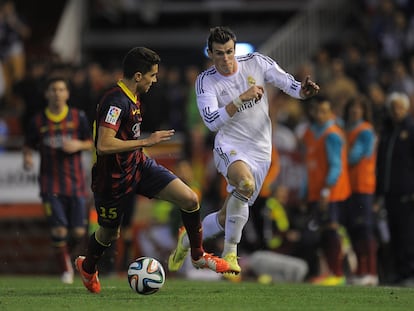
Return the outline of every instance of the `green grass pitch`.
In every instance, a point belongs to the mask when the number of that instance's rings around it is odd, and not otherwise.
[[[328,310],[377,311],[382,310],[387,311],[400,310],[405,311],[414,310],[414,288],[382,287],[361,287],[353,286],[331,287],[322,287],[305,284],[273,284],[267,285],[251,282],[232,283],[225,281],[198,281],[167,277],[164,287],[157,293],[146,296],[138,295],[129,288],[126,277],[101,277],[102,290],[100,294],[90,294],[83,286],[79,277],[75,277],[75,284],[67,285],[61,283],[58,276],[0,276],[0,310],[9,311],[13,310],[31,311],[29,310],[56,311],[62,310],[91,311],[95,310],[128,311],[134,310],[145,311],[172,310],[176,311],[187,310],[203,311],[276,310]]]

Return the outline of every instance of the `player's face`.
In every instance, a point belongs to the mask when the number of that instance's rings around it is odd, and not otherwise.
[[[213,42],[212,45],[212,50],[208,52],[209,56],[213,62],[218,72],[223,75],[226,76],[233,74],[237,68],[237,64],[235,58],[235,42],[232,40],[230,40],[224,44]]]
[[[141,94],[143,93],[147,93],[152,85],[153,83],[157,82],[158,66],[158,64],[154,64],[156,65],[153,65],[150,71],[143,75],[139,73],[139,76],[137,80],[137,93]]]
[[[50,84],[46,91],[46,97],[50,106],[56,107],[60,107],[65,106],[69,97],[69,91],[65,82],[63,81],[57,81]]]

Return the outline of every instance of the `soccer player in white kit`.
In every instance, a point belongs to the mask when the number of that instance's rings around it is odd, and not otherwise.
[[[270,166],[272,145],[272,127],[269,115],[269,105],[265,85],[270,84],[295,98],[306,99],[318,93],[320,87],[307,77],[303,83],[296,81],[292,75],[284,71],[274,60],[257,52],[241,56],[235,56],[236,35],[229,28],[223,27],[213,27],[208,38],[208,56],[213,61],[213,66],[201,73],[198,77],[195,84],[198,109],[205,124],[211,131],[216,132],[214,147],[214,160],[218,171],[226,178],[228,195],[222,208],[218,211],[207,215],[203,221],[203,236],[205,240],[216,236],[224,231],[224,245],[222,256],[229,264],[233,273],[238,274],[242,271],[237,260],[237,246],[241,239],[243,228],[249,218],[249,205],[253,204],[259,193]],[[189,241],[184,229],[180,229],[177,246],[169,258],[168,266],[170,271],[177,271],[182,265],[189,249]]]

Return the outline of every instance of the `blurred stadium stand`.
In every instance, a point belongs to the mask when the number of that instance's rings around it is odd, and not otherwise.
[[[256,1],[239,1],[235,0],[221,1],[137,1],[135,5],[108,11],[100,9],[96,5],[101,2],[96,0],[89,3],[86,27],[83,40],[85,49],[118,47],[124,49],[130,47],[131,42],[140,45],[148,45],[158,48],[172,47],[197,48],[204,45],[206,34],[210,25],[227,25],[233,28],[241,38],[257,45],[263,42],[294,14],[304,8],[303,4],[307,2],[302,0]]]

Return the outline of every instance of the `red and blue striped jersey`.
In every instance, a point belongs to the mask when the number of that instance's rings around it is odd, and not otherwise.
[[[83,140],[83,141],[92,140],[92,136],[86,115],[82,110],[67,107],[61,115],[63,118],[57,121],[50,117],[46,109],[34,116],[29,126],[29,130],[26,136],[25,145],[33,149],[37,149],[40,154],[40,169],[39,176],[40,190],[41,194],[57,194],[71,196],[85,197],[87,193],[85,174],[82,164],[81,151],[73,153],[67,153],[62,150],[63,138]]]
[[[92,188],[93,192],[113,199],[117,199],[132,191],[141,178],[140,167],[145,158],[142,148],[137,149],[137,150],[112,154],[96,155],[96,161],[93,166],[92,171]],[[128,90],[121,80],[117,85],[108,90],[103,96],[98,104],[96,118],[96,126],[97,130],[101,126],[110,128],[116,131],[115,137],[122,140],[135,140],[139,138],[142,119],[141,114],[141,104],[138,98]],[[99,131],[95,130],[95,148],[99,137]]]

